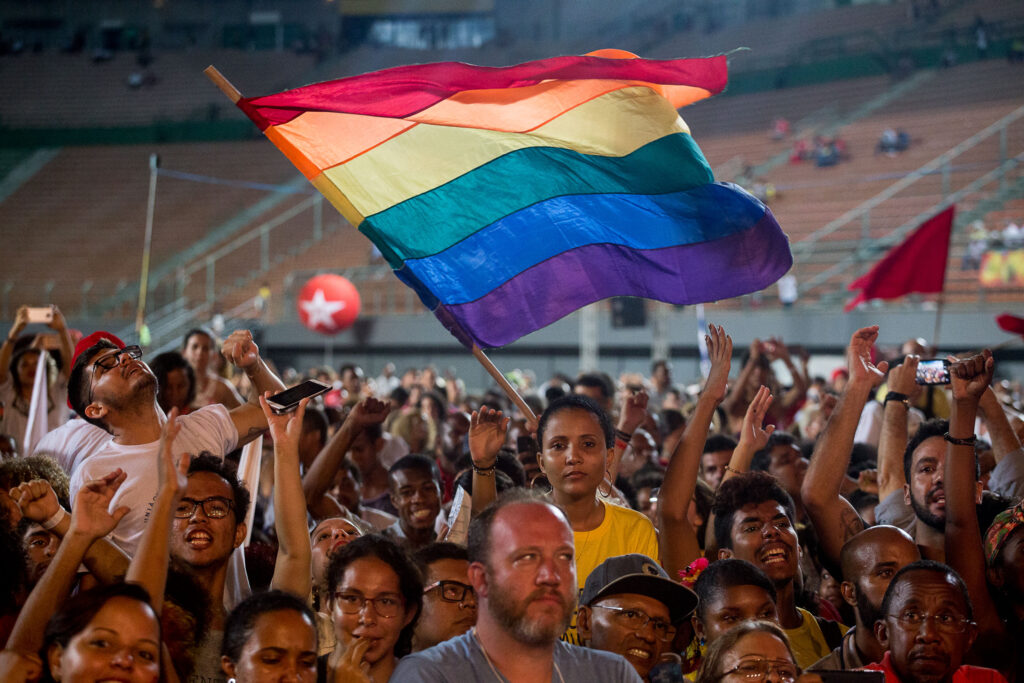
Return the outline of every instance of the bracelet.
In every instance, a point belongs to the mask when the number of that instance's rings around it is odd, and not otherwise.
[[[41,523],[41,526],[48,531],[53,529],[62,522],[68,513],[61,507],[59,507],[57,512],[53,514],[50,518]]]
[[[976,443],[977,437],[975,434],[967,438],[958,438],[952,437],[947,431],[943,436],[946,441],[954,445],[963,446],[969,446],[974,447]]]
[[[624,450],[629,446],[629,442],[620,438],[620,437],[616,436],[614,444],[614,447],[619,449]]]
[[[888,404],[891,401],[896,401],[902,403],[908,410],[910,407],[909,396],[905,394],[897,392],[888,392],[883,401],[883,406]]]
[[[743,472],[734,468],[727,464],[724,466],[724,470],[739,475],[745,474],[745,472]]]
[[[631,434],[619,429],[615,429],[615,436],[617,440],[621,439],[627,443],[631,440],[633,434]]]
[[[483,476],[493,476],[496,468],[496,462],[488,467],[483,468],[476,466],[474,463],[472,467],[474,473]]]

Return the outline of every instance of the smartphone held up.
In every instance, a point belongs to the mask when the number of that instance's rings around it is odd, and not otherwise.
[[[331,387],[327,384],[317,380],[309,379],[293,387],[268,398],[267,403],[272,411],[276,414],[286,414],[294,411],[302,400],[320,395],[328,391]]]
[[[916,383],[923,385],[945,385],[950,383],[949,361],[944,359],[929,359],[919,361],[916,373]]]

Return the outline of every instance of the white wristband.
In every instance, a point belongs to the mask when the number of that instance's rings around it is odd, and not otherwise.
[[[62,507],[59,507],[57,512],[55,513],[41,524],[42,527],[48,531],[54,529],[57,525],[61,523],[68,514]]]

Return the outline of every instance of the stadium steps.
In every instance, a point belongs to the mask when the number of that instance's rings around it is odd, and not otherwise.
[[[861,119],[868,117],[897,99],[908,95],[925,83],[936,76],[936,70],[919,71],[906,80],[897,83],[884,92],[869,100],[846,115],[821,126],[795,127],[795,137],[811,137],[818,135],[829,137],[836,135],[841,129]],[[760,176],[787,162],[790,154],[787,150],[752,168],[751,177]]]
[[[134,147],[118,146],[64,148],[60,155],[0,204],[0,224],[19,237],[19,266],[14,270],[12,256],[0,257],[0,272],[17,272],[19,277],[7,281],[10,287],[5,303],[39,302],[49,295],[68,312],[92,311],[95,302],[108,298],[107,315],[118,315],[134,308],[144,231],[149,180],[148,157],[151,151],[161,155],[162,168],[272,185],[294,179],[294,171],[272,146],[263,141]],[[160,176],[157,185],[152,252],[151,284],[156,288],[161,265],[190,250],[218,226],[228,225],[267,197],[267,191],[245,187],[204,184]],[[283,209],[298,199],[293,195],[282,196]]]

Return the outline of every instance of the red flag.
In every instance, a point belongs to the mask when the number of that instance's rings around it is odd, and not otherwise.
[[[1024,318],[1012,315],[1008,313],[1004,313],[996,317],[996,322],[1001,329],[1012,334],[1024,336]]]
[[[874,299],[893,299],[911,293],[939,293],[943,291],[950,239],[955,210],[955,204],[924,222],[901,243],[893,248],[869,271],[848,285],[849,290],[862,290],[844,307],[847,312],[863,301]]]

